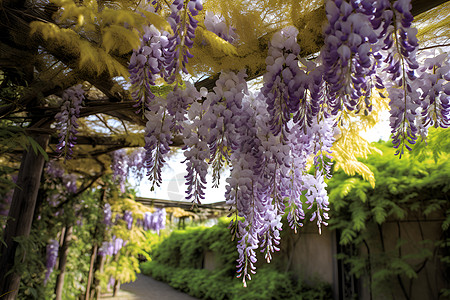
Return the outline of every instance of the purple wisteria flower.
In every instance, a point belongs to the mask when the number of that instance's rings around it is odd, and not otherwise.
[[[120,190],[124,194],[126,190],[126,182],[128,177],[131,176],[138,182],[141,181],[145,173],[145,168],[144,164],[145,156],[145,151],[142,147],[130,152],[125,149],[120,149],[113,152],[112,155],[111,168],[113,172],[113,180],[119,184]]]
[[[103,256],[107,255],[112,256],[117,255],[119,252],[126,244],[122,238],[118,238],[115,236],[113,236],[111,241],[104,241],[99,249],[99,255]]]
[[[76,137],[78,125],[77,120],[79,118],[81,105],[84,98],[84,91],[81,84],[67,89],[63,93],[61,110],[55,117],[57,124],[56,126],[59,132],[59,142],[56,147],[57,152],[64,156],[65,159],[70,159],[73,154],[73,148],[76,143]]]
[[[449,59],[450,57],[448,53],[443,53],[436,56],[432,53],[427,55],[429,57],[425,59],[423,66],[420,70],[418,80],[420,83],[421,94],[420,96],[422,124],[419,123],[419,128],[423,130],[420,132],[423,137],[426,136],[426,128],[432,126],[446,128],[450,126],[450,66]]]
[[[239,115],[242,108],[242,100],[246,93],[248,93],[245,79],[246,75],[244,71],[237,74],[231,72],[222,72],[212,92],[203,94],[206,100],[201,103],[194,103],[191,107],[188,114],[192,123],[185,127],[184,133],[185,150],[184,154],[186,158],[187,170],[188,174],[185,176],[187,188],[187,199],[199,204],[204,197],[204,192],[208,165],[205,160],[208,158],[213,168],[213,186],[218,186],[220,176],[220,172],[225,162],[230,160],[229,152],[237,149],[238,145],[236,138],[240,119]]]
[[[51,239],[46,249],[46,267],[47,271],[46,272],[44,282],[44,286],[48,281],[50,276],[56,264],[56,261],[58,257],[59,243],[55,239]]]
[[[186,68],[189,59],[194,56],[188,51],[194,45],[195,31],[199,22],[193,18],[203,9],[202,0],[192,0],[188,1],[180,0],[175,0],[170,7],[171,11],[168,21],[171,26],[173,33],[169,38],[169,45],[167,46],[168,52],[167,50],[166,62],[167,76],[164,77],[168,83],[173,83],[176,79],[177,75],[181,71],[187,74],[189,73]]]
[[[298,56],[300,52],[300,47],[297,42],[298,31],[295,27],[290,26],[274,34],[269,46],[269,52],[266,59],[267,71],[264,76],[264,86],[261,91],[265,98],[268,106],[267,109],[271,117],[270,122],[270,127],[273,134],[277,135],[281,133],[282,139],[285,140],[288,132],[288,124],[292,113],[296,113],[299,109],[301,95],[298,90],[300,85],[297,80],[300,70]]]
[[[373,52],[378,50],[375,45],[378,41],[377,28],[373,26],[374,17],[386,8],[378,2],[367,0],[361,1],[326,1],[326,13],[329,22],[324,32],[325,44],[321,51],[321,58],[325,67],[324,78],[328,85],[327,94],[327,101],[331,114],[336,115],[344,109],[351,111],[359,111],[364,103],[360,100],[371,95],[371,77],[374,73],[376,66]]]
[[[171,6],[171,13],[168,19],[173,31],[172,35],[160,33],[155,27],[133,59],[136,89],[148,89],[158,75],[170,83],[175,82],[173,91],[164,99],[148,96],[151,101],[141,107],[147,119],[146,129],[145,164],[148,174],[154,185],[161,184],[161,172],[174,135],[182,135],[185,147],[187,199],[199,204],[204,198],[208,168],[212,167],[213,186],[218,185],[221,168],[227,164],[231,167],[225,194],[227,204],[231,206],[231,231],[236,239],[239,256],[237,263],[238,273],[245,284],[256,271],[257,251],[263,252],[265,260],[271,261],[273,252],[279,250],[282,217],[286,212],[289,225],[295,231],[302,226],[307,212],[313,213],[309,221],[316,221],[320,233],[327,224],[329,202],[326,189],[328,180],[331,176],[331,148],[339,130],[337,125],[346,118],[370,113],[372,109],[371,92],[376,88],[383,98],[389,96],[393,144],[400,155],[415,142],[419,134],[424,136],[429,126],[448,127],[450,116],[450,71],[448,54],[429,57],[420,69],[416,55],[418,44],[416,36],[417,30],[413,28],[410,0],[380,1],[328,0],[324,6],[329,24],[324,28],[324,45],[320,55],[314,59],[301,58],[297,39],[298,29],[291,25],[274,34],[269,45],[263,88],[258,94],[247,91],[246,73],[221,72],[212,90],[198,90],[191,84],[182,85],[180,72],[185,72],[193,42],[197,21],[193,18],[201,8],[201,1],[175,0]],[[226,40],[231,41],[232,31],[221,18],[207,11],[204,23],[206,28]],[[160,230],[165,220],[165,212],[144,213],[144,218],[135,222],[145,230]],[[308,172],[310,158],[314,164],[314,175]],[[115,237],[108,247],[114,252],[116,241]]]
[[[162,209],[158,209],[153,213],[147,212],[144,214],[144,218],[142,223],[143,228],[145,231],[152,230],[158,233],[159,233],[159,231],[165,228],[166,220],[166,212],[164,208],[160,208]]]
[[[117,255],[119,252],[126,244],[122,238],[113,238],[113,245],[114,249],[113,251],[113,255]]]
[[[155,96],[151,90],[151,86],[155,85],[155,82],[159,74],[166,76],[167,61],[169,42],[168,33],[164,31],[160,31],[152,25],[144,27],[144,32],[140,48],[133,51],[128,68],[130,73],[130,81],[133,89],[132,96],[133,100],[137,102],[135,105],[138,109],[136,113],[144,115],[145,111],[148,110]]]
[[[187,111],[190,105],[201,98],[199,91],[191,83],[187,82],[185,88],[182,88],[176,85],[174,90],[169,93],[166,98],[167,106],[167,113],[173,117],[173,125],[171,128],[172,134],[179,134],[183,131],[183,127],[187,120]]]
[[[130,230],[131,230],[133,222],[133,219],[132,212],[127,210],[127,212],[126,210],[123,216],[123,220],[126,222],[127,226],[127,229]]]
[[[55,160],[52,160],[47,163],[47,167],[46,172],[51,178],[62,178],[65,172],[64,168]]]
[[[46,172],[48,176],[48,182],[51,182],[52,189],[51,193],[47,195],[47,200],[50,205],[54,207],[58,206],[64,199],[76,193],[78,189],[77,187],[77,183],[79,176],[72,174],[67,174],[61,163],[54,160],[52,160],[47,163]],[[57,212],[58,214],[62,214],[62,210]]]
[[[237,39],[237,35],[234,28],[230,25],[228,25],[224,17],[219,15],[217,15],[210,11],[207,11],[205,14],[204,26],[205,24],[206,29],[214,33],[221,38],[230,43],[234,43]]]
[[[121,149],[114,151],[112,154],[112,161],[111,166],[113,173],[113,180],[119,183],[120,190],[123,194],[125,191],[125,185],[128,174],[129,164],[128,160],[128,156],[125,149]]]
[[[104,241],[99,249],[98,253],[100,256],[104,256],[107,255],[112,256],[114,252],[114,245],[110,242]]]
[[[104,224],[108,227],[112,226],[112,216],[111,205],[108,203],[107,202],[104,206],[103,211],[103,224]]]
[[[391,18],[384,21],[391,24],[386,29],[386,36],[383,42],[383,62],[387,65],[383,70],[387,80],[384,84],[389,95],[390,117],[391,135],[393,146],[397,148],[396,155],[402,156],[404,152],[404,148],[411,150],[411,145],[415,144],[417,139],[418,129],[416,122],[417,111],[420,106],[420,95],[417,88],[416,90],[417,78],[415,70],[419,67],[416,57],[416,53],[418,48],[418,41],[416,37],[417,29],[411,27],[413,18],[410,12],[411,5],[409,0],[400,0],[394,2],[391,7],[392,13],[386,15]]]
[[[168,114],[163,104],[154,104],[151,109],[145,115],[147,119],[145,134],[145,152],[144,162],[150,182],[152,183],[152,191],[155,186],[160,186],[162,181],[161,172],[165,162],[166,156],[169,153],[173,135],[171,131],[174,123],[174,117]]]

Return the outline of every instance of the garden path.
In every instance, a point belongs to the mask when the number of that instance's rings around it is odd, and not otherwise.
[[[121,289],[119,293],[116,297],[112,298],[110,293],[100,298],[103,300],[135,300],[139,299],[146,300],[144,299],[153,300],[195,300],[197,299],[186,294],[174,289],[167,284],[162,282],[157,281],[150,277],[142,274],[137,274],[137,278],[135,282],[128,283],[121,285]]]

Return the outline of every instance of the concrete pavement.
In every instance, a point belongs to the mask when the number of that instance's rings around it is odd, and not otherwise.
[[[137,278],[136,281],[130,283],[122,284],[120,292],[113,298],[110,294],[106,294],[101,297],[102,300],[135,300],[139,299],[158,300],[196,300],[196,298],[190,296],[184,293],[174,289],[167,284],[162,282],[157,281],[150,277],[142,274],[137,274]]]

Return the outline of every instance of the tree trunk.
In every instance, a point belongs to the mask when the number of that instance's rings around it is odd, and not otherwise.
[[[120,289],[120,281],[121,280],[117,279],[117,275],[118,271],[117,272],[118,267],[117,268],[116,266],[115,279],[115,280],[113,288],[113,292],[112,297],[115,297],[118,293]],[[114,260],[117,264],[117,267],[118,265],[119,257],[119,253],[115,254]]]
[[[92,298],[95,298],[97,300],[100,298],[101,292],[100,280],[97,279],[99,278],[94,278],[95,297]],[[98,267],[99,273],[103,273],[104,266],[105,262],[105,255],[98,257],[97,262],[99,266]]]
[[[116,279],[115,283],[114,284],[113,293],[112,297],[116,297],[116,294],[117,296],[120,290],[120,279]]]
[[[17,186],[14,191],[13,198],[11,204],[7,223],[4,234],[4,240],[5,244],[0,245],[0,268],[1,272],[0,281],[0,297],[4,295],[2,300],[16,299],[20,283],[21,275],[14,272],[12,272],[6,276],[4,275],[11,271],[16,261],[16,251],[18,244],[14,239],[18,237],[28,237],[30,233],[42,172],[45,160],[43,156],[38,152],[37,155],[30,147],[29,151],[25,151],[22,160],[17,181]],[[49,140],[49,134],[32,136],[37,143],[45,150]],[[21,263],[25,256],[19,258],[17,263]]]
[[[85,296],[85,300],[89,300],[90,298],[91,283],[93,278],[94,272],[94,265],[97,255],[98,244],[97,246],[96,242],[93,247],[90,262],[90,266],[87,283],[86,291]]]
[[[60,271],[57,277],[55,291],[56,289],[56,300],[61,300],[62,298],[62,294],[64,282],[66,264],[67,262],[67,258],[69,247],[69,243],[71,239],[72,234],[73,226],[66,226],[66,228],[64,236],[64,240],[59,253],[59,271]]]

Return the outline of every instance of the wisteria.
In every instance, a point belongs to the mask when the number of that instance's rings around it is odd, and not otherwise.
[[[144,215],[143,224],[143,228],[145,231],[152,230],[158,233],[163,229],[165,228],[166,216],[166,212],[164,208],[160,209],[157,209],[154,213],[146,212]]]
[[[112,225],[112,216],[111,205],[108,203],[107,202],[104,206],[103,211],[103,224],[104,224],[109,227],[110,226]]]
[[[123,219],[127,225],[127,229],[130,230],[131,230],[133,223],[133,219],[132,212],[127,210],[127,212],[126,210],[123,216]]]
[[[449,54],[445,53],[435,56],[431,53],[432,56],[425,59],[423,66],[420,70],[418,80],[421,84],[420,88],[422,92],[420,97],[422,110],[420,116],[423,117],[422,124],[419,124],[419,128],[432,126],[446,128],[450,125],[450,71]],[[421,136],[426,136],[426,132],[421,132]]]
[[[153,110],[149,110],[145,115],[147,119],[145,141],[145,154],[144,163],[147,170],[147,175],[152,185],[152,190],[161,184],[162,180],[161,176],[162,168],[165,162],[166,156],[170,150],[170,145],[172,142],[173,135],[171,131],[173,123],[173,117],[167,113],[164,105],[155,104]]]
[[[223,16],[217,15],[210,11],[207,11],[205,14],[204,26],[205,24],[206,29],[214,33],[221,38],[230,43],[234,43],[237,39],[237,35],[235,29],[231,25],[227,25],[227,23]]]
[[[84,91],[81,84],[67,89],[63,92],[61,110],[55,117],[57,124],[57,129],[59,132],[59,142],[56,147],[57,152],[64,156],[65,159],[71,159],[73,152],[73,148],[76,143],[76,137],[78,125],[77,120],[79,118],[81,105],[84,98]]]
[[[418,50],[417,29],[412,27],[411,4],[409,0],[381,1],[327,0],[324,6],[328,23],[324,28],[324,45],[316,58],[301,57],[299,29],[294,26],[289,26],[273,34],[269,43],[261,91],[249,92],[246,81],[246,70],[237,71],[223,70],[212,88],[199,90],[191,83],[181,84],[182,73],[188,74],[187,62],[192,55],[189,49],[193,46],[198,13],[202,8],[201,1],[175,0],[170,7],[171,15],[167,18],[174,34],[162,33],[154,27],[151,35],[144,35],[142,47],[133,54],[130,70],[136,96],[139,89],[148,90],[147,104],[141,106],[147,119],[145,164],[149,177],[155,186],[161,183],[162,170],[174,136],[182,135],[186,167],[187,199],[198,204],[204,199],[208,170],[212,172],[213,185],[217,187],[223,167],[229,164],[231,171],[227,183],[225,197],[233,219],[230,225],[232,233],[237,240],[239,256],[237,267],[245,285],[256,269],[257,251],[262,251],[266,260],[270,262],[273,252],[279,250],[282,217],[286,212],[289,226],[296,231],[302,226],[306,217],[316,222],[320,233],[327,224],[328,210],[327,180],[331,177],[332,157],[331,149],[346,119],[371,114],[373,105],[373,92],[389,99],[392,141],[400,156],[415,143],[419,135],[426,136],[428,126],[448,127],[450,116],[450,70],[448,54],[428,56],[421,67],[416,54]],[[231,44],[237,40],[237,32],[225,22],[225,18],[206,11],[203,26]],[[152,95],[150,89],[158,76],[175,87],[164,99]],[[155,214],[146,213],[143,220],[135,221],[146,230],[154,227]],[[314,174],[310,173],[310,161],[313,165]],[[141,77],[148,73],[148,78]]]
[[[301,96],[298,91],[298,87],[295,79],[300,70],[299,65],[298,56],[300,52],[300,47],[297,42],[298,30],[292,26],[284,29],[280,32],[275,33],[270,43],[269,53],[266,59],[267,67],[267,71],[264,76],[264,86],[262,90],[268,105],[268,113],[272,116],[269,124],[272,131],[275,135],[281,134],[284,140],[287,134],[289,121],[292,113],[296,113],[299,108]]]
[[[47,195],[47,200],[51,206],[55,207],[59,205],[63,200],[70,196],[74,195],[78,191],[77,182],[79,176],[72,174],[67,174],[61,163],[55,160],[52,160],[47,163],[46,172],[47,176],[48,174],[47,180],[51,185],[54,190],[53,192]],[[62,209],[56,213],[60,214],[63,212],[63,209]]]
[[[182,71],[187,74],[189,73],[186,68],[189,58],[193,57],[189,50],[194,45],[195,30],[197,27],[198,21],[194,18],[203,8],[201,0],[192,0],[188,1],[180,0],[175,0],[171,6],[171,13],[168,20],[174,34],[169,37],[168,54],[166,58],[167,75],[165,78],[168,83],[174,82],[180,71]]]
[[[417,29],[412,27],[413,17],[411,13],[411,4],[409,0],[399,0],[394,2],[382,1],[327,1],[326,10],[329,23],[325,31],[325,45],[320,53],[326,70],[324,74],[324,79],[327,83],[327,102],[332,114],[336,115],[344,109],[358,112],[362,110],[367,114],[371,111],[370,97],[373,85],[379,89],[386,88],[390,101],[390,125],[394,147],[398,149],[396,153],[401,157],[405,150],[411,150],[418,137],[419,130],[423,133],[421,117],[417,116],[424,103],[420,98],[420,89],[417,71],[419,67],[416,56],[418,48]]]
[[[117,150],[112,153],[112,159],[111,168],[113,172],[113,180],[119,184],[120,190],[124,194],[126,189],[125,190],[126,178],[133,177],[137,182],[141,181],[144,175],[145,171],[144,163],[145,159],[145,151],[143,148],[139,148],[132,151],[128,151],[125,149],[121,149]]]
[[[126,192],[125,191],[125,183],[128,173],[128,157],[125,149],[119,149],[121,150],[117,150],[112,153],[112,164],[111,164],[113,172],[113,180],[114,180],[119,183],[119,186],[122,193]]]
[[[155,96],[150,87],[154,85],[159,74],[164,74],[167,60],[165,56],[167,55],[169,43],[168,33],[164,31],[160,31],[152,25],[144,28],[144,32],[142,39],[141,47],[137,50],[133,51],[128,68],[130,73],[130,82],[133,88],[132,97],[136,102],[135,107],[138,108],[137,113],[143,115],[148,108]]]
[[[327,103],[332,114],[336,115],[344,109],[351,111],[358,110],[362,104],[361,99],[370,95],[371,89],[370,83],[371,76],[375,70],[375,60],[372,53],[377,49],[375,44],[378,40],[377,27],[380,24],[374,24],[377,19],[372,17],[378,15],[384,6],[378,2],[364,0],[359,3],[355,1],[326,1],[326,8],[327,17],[329,22],[324,32],[325,44],[321,52],[321,57],[325,66],[324,73],[324,80],[328,83],[327,98]]]
[[[113,235],[112,240],[113,241],[107,242],[109,241],[104,241],[99,249],[99,255],[103,256],[107,255],[112,256],[117,255],[119,252],[126,244],[122,238],[119,238]]]
[[[57,240],[53,239],[51,239],[46,249],[46,270],[47,268],[45,275],[44,284],[46,284],[47,283],[54,268],[56,264],[56,261],[58,257],[59,244]]]
[[[392,139],[395,148],[399,148],[396,153],[401,155],[404,153],[404,147],[411,151],[410,145],[416,144],[418,130],[416,122],[416,111],[420,106],[419,97],[415,71],[419,66],[416,60],[416,53],[418,46],[418,41],[416,37],[417,32],[417,28],[411,28],[413,18],[410,12],[411,4],[407,1],[397,1],[393,3],[392,24],[388,27],[386,39],[384,41],[384,50],[392,50],[385,57],[383,61],[389,65],[384,69],[389,75],[390,81],[385,85],[389,94],[390,102],[390,112],[391,116],[390,120]]]
[[[160,230],[165,229],[166,219],[166,211],[164,208],[158,209],[154,212],[145,212],[143,218],[136,218],[136,222],[132,222],[135,218],[132,211],[126,209],[123,213],[115,213],[115,222],[112,222],[112,209],[110,203],[105,203],[103,210],[103,219],[102,223],[106,225],[106,232],[113,233],[119,228],[124,226],[129,231],[134,230],[139,227],[143,230],[146,231],[152,230],[159,234]],[[127,245],[128,241],[120,237],[113,234],[109,240],[103,241],[97,253],[101,256],[113,256],[118,254],[122,248]]]

